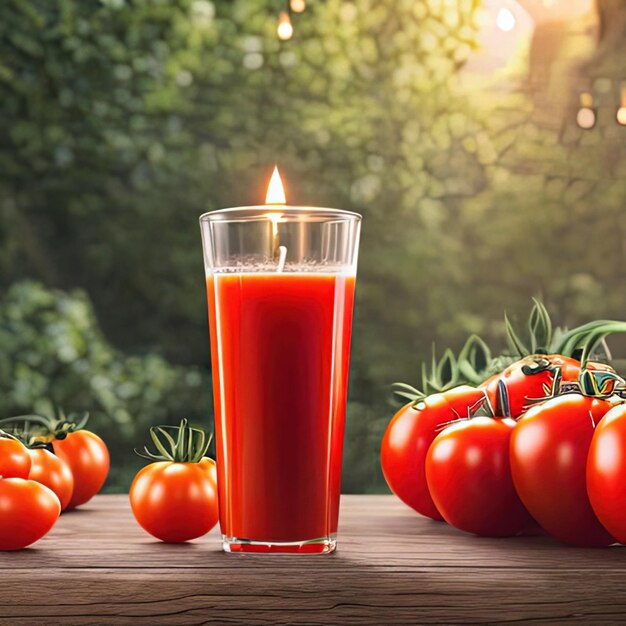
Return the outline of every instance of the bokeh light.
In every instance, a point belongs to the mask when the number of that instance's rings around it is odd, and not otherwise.
[[[291,39],[293,35],[293,28],[289,14],[284,11],[280,13],[278,26],[277,27],[277,35],[280,40],[285,41]]]
[[[589,130],[594,127],[596,122],[596,114],[594,110],[590,108],[586,107],[579,108],[576,118],[577,123],[581,129]]]
[[[510,9],[504,7],[499,10],[496,19],[496,24],[499,29],[505,32],[510,32],[515,28],[516,24],[516,20],[515,16]]]
[[[306,0],[290,0],[290,7],[293,12],[297,13],[301,13],[305,11],[306,7]]]

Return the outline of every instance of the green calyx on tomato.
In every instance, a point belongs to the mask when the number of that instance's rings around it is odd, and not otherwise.
[[[511,323],[506,313],[504,317],[508,343],[511,353],[511,358],[523,358],[528,356],[555,355],[572,358],[580,362],[583,369],[594,356],[611,358],[605,342],[606,337],[612,334],[626,332],[626,322],[609,320],[596,320],[574,328],[568,331],[558,327],[554,329],[548,311],[540,300],[533,298],[534,303],[527,322],[527,337],[522,339]],[[550,358],[537,358],[534,365],[523,373],[530,375],[551,368]],[[601,344],[601,352],[596,356],[596,352]]]
[[[509,351],[493,359],[484,341],[471,337],[457,358],[457,370],[465,379],[459,378],[458,383],[467,382],[484,388],[497,414],[518,418],[530,406],[565,393],[577,393],[593,397],[606,398],[616,394],[626,397],[626,381],[609,365],[591,359],[610,360],[610,355],[605,339],[609,334],[626,332],[626,322],[603,320],[594,321],[567,331],[560,328],[554,328],[545,306],[535,298],[525,332],[516,330],[505,313],[505,326]],[[488,364],[483,367],[477,366],[476,362]],[[475,357],[478,351],[481,358]]]
[[[63,408],[55,407],[55,417],[33,414],[28,414],[11,417],[0,420],[0,424],[13,425],[13,432],[30,448],[45,447],[46,442],[65,439],[70,434],[84,429],[89,419],[89,412],[65,414]],[[34,429],[30,428],[34,425]]]
[[[439,359],[437,359],[434,346],[430,364],[422,363],[421,368],[421,390],[407,383],[397,382],[392,385],[392,392],[404,401],[409,400],[415,408],[430,395],[434,393],[443,393],[467,383],[467,373],[486,366],[491,358],[491,354],[487,345],[478,335],[471,335],[457,358],[451,349],[447,349]],[[468,417],[464,413],[461,417]]]
[[[546,308],[540,300],[533,298],[533,304],[524,331],[515,328],[506,313],[504,317],[508,352],[494,357],[488,345],[478,335],[470,335],[457,357],[449,349],[444,353],[439,370],[445,368],[454,374],[452,386],[463,384],[480,385],[492,376],[498,374],[521,359],[525,359],[523,374],[530,376],[546,372],[551,373],[554,367],[553,357],[558,356],[564,359],[571,359],[577,363],[580,371],[607,369],[600,363],[595,363],[593,359],[607,360],[611,358],[604,339],[611,334],[626,332],[626,322],[609,320],[596,320],[568,330],[554,326]],[[425,392],[442,391],[437,385],[435,371],[432,367],[428,378],[434,383],[428,387],[423,386]],[[570,382],[567,376],[563,382]]]
[[[0,429],[0,439],[15,440],[20,441],[19,437],[16,436],[12,433],[7,432],[6,430]]]
[[[28,450],[33,450],[44,449],[53,452],[53,448],[51,442],[43,439],[39,434],[31,431],[29,422],[25,421],[18,425],[17,423],[12,426],[11,433],[1,430],[0,431],[0,437],[9,437],[18,441]],[[16,420],[18,418],[10,418]]]
[[[534,305],[531,310],[527,324],[529,341],[527,346],[519,337],[505,312],[504,317],[505,325],[507,336],[507,341],[513,353],[522,357],[532,354],[547,354],[551,352],[550,347],[553,337],[553,329],[550,316],[546,308],[540,300],[533,298]]]
[[[142,451],[134,450],[138,455],[144,458],[155,461],[165,461],[191,463],[198,463],[205,457],[211,442],[212,436],[202,429],[189,426],[187,419],[182,419],[179,425],[165,425],[150,427],[150,435],[157,452],[151,452],[146,445]]]
[[[509,346],[521,359],[521,373],[527,376],[543,375],[544,371],[551,380],[551,385],[545,385],[545,394],[536,398],[529,398],[530,401],[541,401],[563,393],[576,392],[595,397],[607,397],[626,387],[626,382],[607,364],[592,361],[592,357],[610,359],[610,353],[604,339],[611,334],[626,332],[626,322],[609,320],[598,320],[587,323],[568,331],[558,328],[553,332],[550,317],[544,305],[538,299],[534,299],[534,305],[528,320],[528,341],[523,341],[513,327],[505,313],[505,324]],[[600,345],[602,350],[596,354]]]
[[[416,404],[432,393],[440,393],[456,386],[467,384],[485,389],[489,400],[498,415],[517,417],[530,406],[565,393],[578,393],[592,397],[605,398],[616,395],[626,398],[626,381],[607,362],[611,357],[606,341],[607,336],[617,333],[626,333],[626,321],[596,320],[569,330],[554,326],[546,308],[540,300],[533,298],[533,305],[524,331],[515,328],[505,313],[504,320],[509,351],[494,357],[488,345],[478,335],[471,335],[457,356],[448,348],[438,361],[433,354],[430,366],[422,363],[421,378],[421,391],[406,383],[395,383],[393,389],[397,395]]]

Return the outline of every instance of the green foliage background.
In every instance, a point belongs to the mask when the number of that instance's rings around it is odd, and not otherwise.
[[[208,209],[259,202],[274,161],[282,167],[290,202],[355,209],[364,215],[354,340],[344,486],[345,491],[377,491],[383,488],[377,457],[380,436],[391,413],[387,388],[393,380],[412,380],[433,345],[458,347],[471,331],[497,343],[503,339],[502,309],[521,315],[533,294],[541,294],[559,322],[570,325],[596,317],[624,317],[626,130],[614,124],[613,77],[625,74],[625,54],[602,45],[556,85],[563,105],[545,116],[546,87],[530,84],[532,41],[522,42],[508,68],[482,81],[468,80],[466,63],[481,50],[486,8],[479,0],[310,0],[306,14],[294,18],[296,33],[292,41],[280,44],[275,35],[277,3],[266,0],[57,0],[8,0],[0,5],[0,270],[0,412],[5,415],[49,407],[52,402],[93,411],[93,428],[107,437],[115,462],[108,489],[126,489],[136,465],[131,449],[144,441],[147,425],[188,417],[208,424],[212,412],[209,385],[210,367],[203,274],[197,216]],[[582,78],[598,92],[598,127],[584,132],[573,124],[577,94],[569,86]],[[572,52],[565,44],[555,58],[538,60],[556,66]],[[626,6],[611,17],[623,20]]]

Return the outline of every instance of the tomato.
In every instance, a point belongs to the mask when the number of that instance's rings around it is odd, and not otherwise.
[[[512,475],[517,492],[529,512],[545,530],[563,542],[579,546],[600,547],[610,545],[614,540],[596,518],[588,498],[586,486],[586,469],[587,457],[595,426],[611,406],[609,402],[576,394],[566,394],[547,401],[530,409],[519,421],[511,436],[510,458]]]
[[[59,500],[51,490],[37,482],[20,478],[6,478],[0,480],[0,550],[19,550],[35,542],[48,533],[60,515],[61,508]]]
[[[426,462],[426,476],[430,493],[438,510],[449,524],[464,531],[482,536],[502,537],[515,535],[532,526],[533,521],[518,496],[512,481],[509,459],[509,441],[516,423],[511,419],[495,419],[487,417],[477,417],[449,426],[435,438],[428,451]]]
[[[139,471],[131,486],[130,493],[130,500],[133,513],[138,522],[146,531],[162,541],[174,543],[182,542],[197,538],[209,532],[218,522],[218,504],[215,462],[207,457],[198,462],[183,462],[161,461],[150,464]]]
[[[100,491],[107,477],[110,465],[110,459],[108,450],[104,442],[98,435],[86,430],[79,430],[68,433],[66,437],[61,439],[56,439],[52,442],[54,453],[67,463],[74,478],[74,489],[67,509],[72,509],[87,502]]]
[[[587,461],[586,479],[589,498],[594,511],[600,521],[609,532],[613,536],[621,543],[626,543],[626,404],[620,404],[609,410],[596,428],[591,444]]]
[[[516,418],[533,405],[564,393],[580,391],[581,362],[576,359],[557,354],[545,355],[528,355],[512,364],[500,373],[490,377],[479,386],[485,391],[496,412]],[[588,361],[586,367],[589,372],[602,372],[615,374],[615,380],[620,379],[609,365]]]
[[[0,435],[0,477],[9,478],[20,478],[27,479],[29,475],[31,464],[31,460],[27,448],[18,440],[9,436]]]
[[[436,520],[443,519],[430,495],[425,475],[425,462],[428,449],[438,432],[448,424],[462,417],[467,417],[470,410],[475,409],[485,398],[484,391],[467,386],[460,386],[443,393],[433,394],[415,406],[408,404],[403,407],[394,415],[385,432],[381,448],[381,464],[384,476],[390,488],[401,500],[421,514]]]
[[[483,389],[491,407],[494,413],[498,412],[499,387],[498,382],[500,378],[500,374],[494,374],[480,384],[477,388]]]
[[[29,478],[51,489],[59,499],[61,505],[61,509],[64,510],[68,507],[73,493],[74,485],[74,478],[68,464],[58,456],[43,448],[36,448],[29,451],[32,462]]]
[[[581,366],[580,362],[572,358],[554,354],[552,355],[530,355],[519,360],[509,366],[501,373],[490,378],[482,383],[480,387],[485,389],[494,409],[501,413],[515,418],[519,416],[534,403],[550,398],[559,393],[559,387],[562,382],[577,382]]]

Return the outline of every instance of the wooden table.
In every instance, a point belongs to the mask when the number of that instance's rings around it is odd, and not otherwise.
[[[52,532],[32,548],[16,553],[0,553],[0,623],[23,624],[238,624],[297,624],[516,623],[616,623],[626,619],[626,550],[618,547],[602,550],[586,550],[564,547],[545,537],[498,540],[476,538],[418,516],[391,496],[343,496],[338,552],[330,556],[280,556],[230,555],[222,553],[217,529],[201,540],[184,545],[167,545],[154,541],[136,525],[124,496],[100,496],[82,509],[62,516]]]

